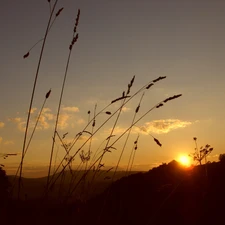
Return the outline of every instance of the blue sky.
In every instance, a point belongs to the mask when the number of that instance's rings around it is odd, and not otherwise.
[[[63,11],[56,21],[48,37],[38,81],[33,108],[38,108],[32,115],[34,120],[48,90],[52,88],[52,93],[46,104],[45,114],[42,123],[36,133],[25,160],[28,168],[46,167],[50,153],[50,149],[54,117],[57,109],[57,105],[74,24],[78,8],[82,11],[78,29],[79,39],[73,49],[62,106],[62,128],[60,132],[69,132],[70,138],[81,129],[87,121],[87,110],[93,111],[96,102],[99,110],[114,99],[121,95],[122,91],[126,90],[128,82],[136,75],[133,92],[148,82],[160,76],[168,76],[165,80],[160,82],[145,95],[141,109],[143,113],[159,101],[173,95],[183,93],[182,97],[151,113],[138,124],[139,128],[143,126],[163,143],[163,148],[159,148],[152,140],[149,135],[141,134],[140,139],[140,145],[134,165],[147,169],[156,164],[176,158],[181,154],[187,154],[194,150],[193,137],[198,137],[199,145],[211,144],[214,148],[211,160],[216,160],[219,154],[223,152],[224,141],[222,135],[225,123],[224,117],[225,51],[225,2],[217,0],[211,1],[158,0],[153,1],[135,0],[112,1],[102,0],[95,1],[87,0],[80,1],[66,0],[60,0],[56,9],[64,7]],[[21,152],[23,137],[20,125],[24,122],[28,108],[36,68],[41,45],[37,45],[31,52],[27,60],[22,57],[34,43],[43,37],[49,15],[48,1],[23,0],[17,1],[3,1],[0,11],[1,40],[0,45],[0,97],[0,134],[1,140],[0,153]],[[126,127],[132,119],[133,111],[137,105],[139,96],[125,108],[119,124],[120,131]],[[97,148],[112,124],[107,124],[93,142]],[[9,172],[13,166],[18,164],[20,156],[8,159],[4,162]],[[109,166],[116,163],[119,152],[105,158]],[[129,153],[125,153],[121,166],[126,165]],[[101,117],[98,124],[102,121],[107,117]],[[59,149],[60,154],[64,154],[63,149]]]

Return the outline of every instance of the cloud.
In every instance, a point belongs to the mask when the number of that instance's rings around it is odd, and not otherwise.
[[[90,138],[89,134],[88,136],[86,135],[82,135],[80,136],[79,137],[78,141],[87,141],[89,139],[90,141],[89,137]],[[98,140],[98,138],[94,137],[93,136],[91,140],[93,141],[91,142]]]
[[[39,119],[39,121],[37,129],[48,129],[50,126],[49,122],[48,124],[48,119],[45,115],[41,115]]]
[[[54,119],[54,115],[50,113],[44,113],[44,117],[45,116],[47,120],[53,120]]]
[[[32,114],[38,109],[36,108],[32,108],[30,111],[31,115]]]
[[[5,140],[4,145],[14,145],[14,141],[10,140],[6,141]]]
[[[1,143],[3,139],[4,138],[0,137],[0,145]]]
[[[1,122],[0,123],[0,128],[3,128],[5,125],[5,123]]]
[[[58,128],[62,130],[63,130],[68,127],[69,123],[68,125],[69,115],[67,114],[61,114],[59,117],[58,124]]]
[[[145,125],[139,128],[140,131],[145,134],[152,133],[162,134],[163,133],[167,133],[173,130],[180,128],[184,128],[192,124],[192,122],[188,121],[182,121],[178,119],[169,119],[165,120],[156,120],[149,122],[145,123]]]
[[[63,107],[62,110],[68,112],[79,112],[79,108],[77,107]]]
[[[47,112],[51,112],[51,109],[49,108],[43,108],[42,112],[44,113]]]
[[[49,127],[53,127],[53,125],[52,121],[56,119],[56,114],[55,116],[52,112],[51,114],[51,109],[47,108],[44,108],[41,116],[40,117],[40,118],[37,129],[43,129],[45,130],[51,128]],[[64,113],[63,113],[59,115],[58,124],[58,128],[62,130],[68,127],[69,124],[68,121],[70,117],[65,111]]]
[[[16,118],[9,118],[9,121],[14,122],[16,123],[21,122],[22,118],[18,117],[14,117]]]
[[[38,124],[36,129],[39,130],[46,130],[50,128],[54,127],[54,122],[56,119],[56,114],[53,114],[51,109],[49,108],[43,108],[41,116],[40,116]],[[79,112],[79,109],[76,107],[64,107],[63,106],[62,111],[59,116],[58,125],[58,129],[62,130],[66,128],[70,125],[72,126],[73,125],[69,123],[69,119],[74,115],[70,114],[74,112]],[[18,129],[21,131],[25,131],[26,123],[26,118],[20,117],[17,117],[13,118],[9,118],[8,120],[16,124]],[[38,114],[36,114],[30,121],[29,128],[32,129],[33,129],[36,123],[38,116]],[[76,123],[79,124],[83,124],[85,121],[81,119],[78,119]],[[34,114],[37,109],[38,108],[32,108],[31,113]]]
[[[26,123],[24,119],[20,117],[17,117],[13,118],[9,118],[8,120],[16,124],[17,124],[17,128],[21,131],[25,131],[25,129]]]
[[[83,119],[79,119],[75,122],[80,125],[81,125],[85,123],[85,120]]]
[[[48,108],[43,108],[43,110],[38,122],[37,129],[40,130],[51,128],[50,127],[49,121],[54,119],[54,115],[52,114],[50,109]],[[26,118],[18,117],[14,117],[16,118],[9,118],[8,120],[16,124],[17,124],[17,128],[21,131],[25,131],[26,123]],[[38,116],[32,120],[30,120],[29,128],[34,128],[36,121]],[[36,108],[32,108],[31,113],[33,114],[36,110]]]
[[[113,131],[113,135],[120,135],[127,130],[125,129],[127,128],[123,128],[119,126],[116,126]],[[112,129],[111,127],[110,129],[105,132],[109,134],[110,132],[111,134]]]
[[[51,109],[47,108],[43,108],[42,114],[41,114],[37,128],[38,129],[40,129],[41,130],[50,128],[50,121],[54,119],[54,114],[51,113]],[[34,127],[34,122],[33,125]]]
[[[122,112],[127,112],[131,110],[132,109],[124,106],[122,109]]]

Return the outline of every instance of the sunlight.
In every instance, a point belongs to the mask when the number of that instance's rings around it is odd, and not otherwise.
[[[190,160],[189,156],[185,155],[181,155],[178,160],[183,166],[185,166],[189,167],[190,165]]]

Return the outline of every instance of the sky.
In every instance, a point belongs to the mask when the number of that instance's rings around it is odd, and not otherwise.
[[[131,90],[131,95],[144,85],[160,76],[167,76],[164,80],[158,82],[145,93],[137,118],[159,102],[173,95],[182,94],[182,97],[169,102],[161,108],[155,109],[136,124],[132,131],[120,164],[121,169],[126,169],[133,143],[140,134],[137,150],[133,167],[134,170],[147,170],[164,162],[168,162],[179,157],[194,152],[195,144],[192,137],[197,137],[198,146],[209,144],[215,148],[208,159],[215,162],[221,153],[225,153],[223,134],[225,123],[224,110],[225,60],[225,1],[219,0],[112,0],[59,0],[56,10],[64,8],[56,20],[48,36],[36,88],[31,117],[30,135],[46,94],[51,87],[52,92],[44,107],[43,113],[24,161],[23,176],[46,176],[57,108],[77,10],[81,10],[78,28],[79,38],[72,51],[62,103],[58,131],[61,136],[68,132],[65,141],[69,144],[74,136],[84,128],[88,120],[88,110],[93,115],[95,104],[98,112],[114,99],[120,97],[135,74],[135,80]],[[41,47],[41,42],[31,50],[28,58],[24,59],[23,55],[39,40],[43,38],[50,13],[48,1],[24,0],[2,1],[0,11],[1,42],[0,47],[0,147],[0,154],[17,153],[18,155],[0,159],[0,164],[3,163],[8,174],[14,174],[21,158],[24,130],[32,88]],[[136,108],[141,97],[141,93],[124,106],[114,133],[117,137],[130,126]],[[93,154],[110,134],[115,118],[114,116],[93,138],[91,149]],[[103,160],[106,167],[116,166],[126,138],[122,138],[113,146],[118,149],[107,154]],[[53,167],[66,154],[58,139],[55,146]],[[110,116],[101,113],[96,120],[96,129]],[[113,112],[121,105],[117,102],[106,110]],[[81,139],[71,152],[75,152],[88,136]],[[163,144],[161,148],[155,143],[151,134]],[[78,165],[80,161],[78,156],[73,165]],[[88,144],[83,150],[88,151]]]

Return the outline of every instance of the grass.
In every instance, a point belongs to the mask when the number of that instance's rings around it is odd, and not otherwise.
[[[58,2],[58,0],[56,0],[51,11],[48,22],[45,32],[42,45],[41,50],[39,57],[38,63],[35,76],[34,82],[32,90],[31,98],[30,100],[28,113],[26,125],[25,130],[23,145],[22,150],[21,162],[19,168],[19,175],[18,194],[18,198],[20,198],[21,179],[23,167],[23,163],[25,155],[26,143],[29,125],[30,120],[31,110],[33,105],[33,101],[34,99],[36,86],[39,74],[40,67],[41,65],[43,54],[45,48],[45,44],[51,27],[51,23],[53,15],[54,12]],[[24,55],[24,58],[27,58],[29,55],[29,51],[28,53]]]
[[[42,191],[42,197],[46,202],[53,189],[57,187],[59,199],[66,203],[73,198],[81,195],[80,190],[83,189],[82,197],[85,201],[94,189],[95,183],[100,177],[104,180],[112,184],[116,179],[121,160],[127,148],[129,142],[134,142],[131,139],[131,132],[134,126],[150,113],[154,110],[158,110],[170,101],[181,97],[181,94],[175,95],[168,98],[164,99],[151,107],[141,115],[139,110],[144,102],[144,95],[157,84],[166,78],[165,76],[156,78],[145,84],[135,92],[133,92],[135,84],[135,77],[134,75],[128,84],[127,89],[110,102],[110,103],[98,111],[96,105],[93,111],[93,116],[88,110],[88,121],[86,126],[79,132],[75,134],[72,142],[66,144],[66,134],[60,136],[58,129],[59,120],[63,98],[64,91],[66,87],[66,81],[70,64],[71,55],[75,44],[78,40],[77,28],[79,23],[80,15],[80,10],[78,10],[73,29],[71,42],[68,46],[68,56],[66,60],[66,64],[60,94],[51,147],[50,152],[48,172],[47,177],[45,180],[46,184]],[[18,182],[18,199],[21,199],[21,189],[23,166],[23,162],[32,140],[44,106],[51,92],[46,93],[45,99],[28,142],[27,143],[30,118],[40,69],[47,38],[51,28],[64,8],[60,8],[56,13],[56,8],[58,0],[49,2],[50,15],[43,39],[39,40],[24,56],[25,59],[30,56],[30,51],[42,41],[41,50],[35,74],[31,97],[28,109],[28,115],[25,129],[21,160],[18,168],[19,176],[18,180],[13,183]],[[133,117],[128,126],[118,137],[115,137],[115,129],[120,122],[122,110],[130,101],[134,101],[136,97],[140,97],[136,109],[133,110]],[[105,166],[103,161],[106,154],[112,154],[117,149],[116,145],[124,136],[125,138],[122,148],[117,162],[115,167],[108,170],[103,170]],[[93,138],[102,130],[105,125],[112,121],[114,121],[110,132],[96,151],[92,144]],[[59,142],[65,151],[65,154],[52,173],[53,159],[55,152],[55,142]],[[126,174],[130,174],[134,163],[139,135],[135,141],[129,157],[128,166],[126,170]],[[80,162],[75,172],[72,168],[72,164],[75,159]],[[155,143],[160,147],[162,146],[161,142],[156,138],[151,135]],[[102,123],[97,124],[103,114],[108,116]],[[79,141],[84,134],[88,135],[86,141],[85,139],[81,145]],[[113,111],[108,109],[118,103],[121,105]],[[70,172],[70,179],[65,181],[65,177]],[[70,185],[64,185],[66,181]],[[85,152],[85,146],[88,150]],[[53,18],[54,12],[56,16]],[[103,173],[104,178],[101,177]]]

